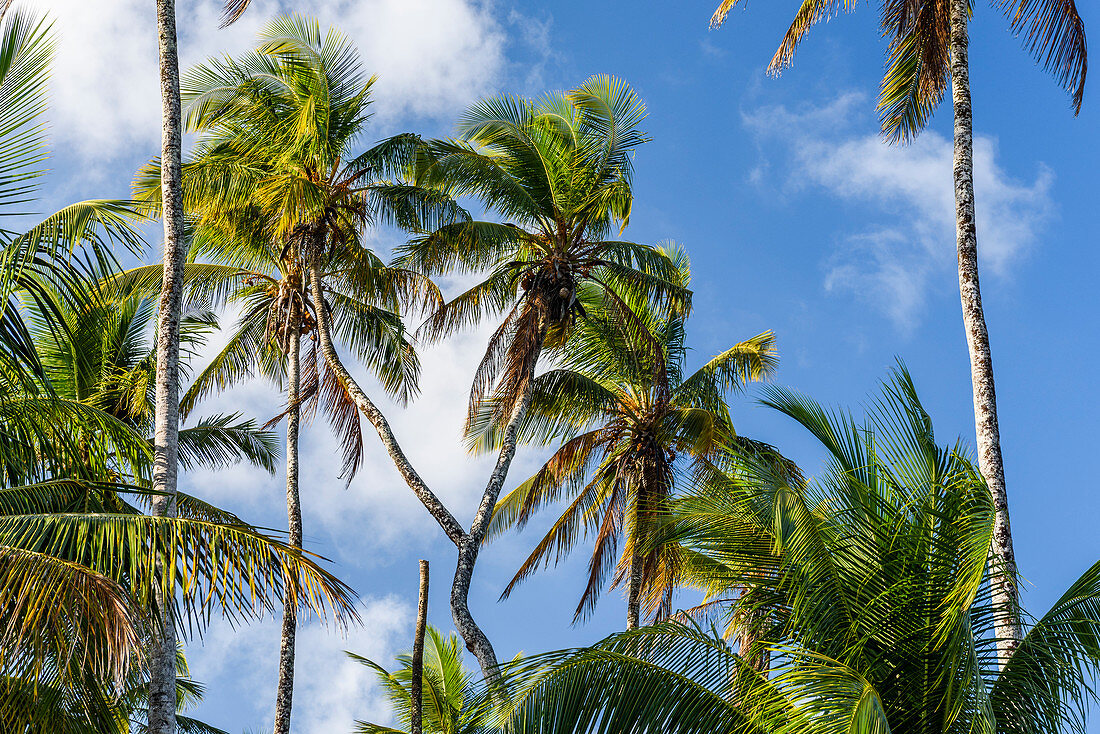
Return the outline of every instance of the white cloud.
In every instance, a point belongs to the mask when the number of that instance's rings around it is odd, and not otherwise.
[[[396,654],[408,648],[411,637],[411,607],[397,597],[388,597],[360,602],[357,608],[364,624],[351,629],[344,635],[315,621],[300,624],[296,638],[295,683],[293,711],[294,730],[303,734],[326,734],[350,730],[354,720],[386,721],[390,714],[389,704],[378,688],[373,671],[344,655],[345,649],[388,666]],[[211,704],[236,701],[236,709],[251,709],[248,716],[271,727],[278,665],[280,624],[279,619],[269,619],[264,622],[234,629],[226,623],[215,623],[201,639],[188,644],[188,658],[192,676],[207,683],[217,682],[208,695]]]
[[[367,71],[381,76],[375,90],[376,110],[384,122],[405,115],[450,117],[478,96],[496,89],[505,66],[505,36],[490,4],[481,0],[302,0],[255,3],[236,25],[219,31],[221,0],[194,0],[177,6],[182,70],[212,54],[237,53],[251,46],[257,29],[277,12],[297,12],[318,17],[323,26],[336,25],[358,45]],[[133,147],[141,148],[142,157],[155,150],[160,134],[160,107],[154,6],[147,0],[113,0],[108,4],[76,0],[29,0],[52,14],[61,38],[54,70],[52,118],[55,144],[99,164],[131,154]]]
[[[783,106],[761,108],[745,115],[745,123],[763,144],[779,144],[787,157],[783,176],[786,189],[793,191],[810,187],[822,189],[841,201],[870,207],[871,226],[843,235],[844,242],[828,260],[825,287],[830,290],[849,289],[879,304],[894,322],[905,329],[913,327],[932,281],[953,267],[955,222],[952,177],[952,142],[935,131],[926,131],[909,146],[889,146],[876,134],[856,135],[844,134],[866,120],[870,105],[862,94],[845,94],[824,106],[807,106],[793,111]],[[996,139],[979,134],[973,143],[979,250],[984,271],[1005,278],[1034,244],[1054,205],[1050,195],[1054,174],[1041,163],[1033,182],[1018,181],[999,166]],[[771,174],[772,163],[763,163],[750,174],[752,182],[763,185]]]

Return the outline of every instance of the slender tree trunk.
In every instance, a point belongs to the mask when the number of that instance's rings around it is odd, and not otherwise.
[[[630,573],[627,592],[627,630],[637,629],[640,624],[640,606],[644,560],[640,554],[632,552],[630,564]]]
[[[156,0],[159,48],[159,63],[163,118],[161,159],[162,215],[164,230],[163,283],[159,306],[157,329],[157,359],[155,383],[154,463],[152,489],[159,492],[152,503],[152,515],[175,517],[178,464],[178,426],[179,331],[182,305],[183,268],[187,253],[183,233],[183,214],[181,180],[182,131],[174,0]],[[158,607],[161,611],[161,625],[151,644],[148,713],[148,731],[152,734],[176,734],[176,637],[171,609],[173,601],[158,590]]]
[[[415,629],[412,659],[411,722],[411,734],[422,734],[423,729],[422,724],[423,719],[422,702],[423,668],[424,642],[427,619],[428,591],[429,581],[429,564],[427,560],[419,560],[419,567],[420,574],[418,604],[418,610]]]
[[[1019,643],[1020,631],[1017,610],[1017,571],[1010,528],[1008,502],[1000,443],[994,379],[988,333],[982,305],[979,282],[973,178],[972,113],[968,66],[968,0],[951,0],[951,72],[954,115],[954,146],[953,171],[956,207],[956,228],[959,284],[963,317],[970,359],[979,467],[988,484],[996,508],[991,553],[992,598],[997,614],[996,626],[1001,663],[1005,664]]]
[[[290,546],[301,548],[303,540],[302,522],[299,492],[299,432],[300,412],[299,401],[300,379],[300,334],[297,328],[291,328],[288,338],[287,371],[287,405],[286,496]],[[298,599],[288,590],[284,600],[278,681],[274,725],[274,734],[289,734],[294,684],[295,646]],[[297,327],[297,319],[291,325]]]
[[[468,607],[468,595],[474,567],[496,503],[518,444],[518,425],[531,400],[534,374],[538,353],[534,355],[515,407],[506,425],[498,460],[490,477],[468,534],[418,474],[405,455],[384,416],[360,387],[342,363],[332,343],[328,312],[324,308],[323,289],[318,267],[309,267],[310,291],[316,314],[318,339],[323,356],[360,411],[373,425],[396,468],[417,497],[456,546],[458,555],[450,599],[452,618],[468,649],[477,659],[486,679],[491,682],[499,681],[499,669],[495,652],[488,638],[476,623]],[[540,319],[538,342],[540,346],[548,329],[546,320]]]

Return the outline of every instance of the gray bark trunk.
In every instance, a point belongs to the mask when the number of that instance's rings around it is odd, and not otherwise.
[[[640,624],[640,607],[643,565],[643,558],[636,553],[631,556],[631,563],[627,594],[627,630],[637,629]]]
[[[427,614],[429,583],[429,564],[427,560],[419,560],[420,577],[419,582],[418,609],[415,630],[412,660],[411,721],[411,734],[422,734],[423,726],[422,696],[424,643],[427,620]]]
[[[164,229],[163,280],[157,323],[157,361],[155,383],[154,461],[152,487],[158,493],[152,504],[152,515],[175,517],[178,464],[178,408],[179,332],[182,304],[183,268],[187,253],[183,235],[183,215],[181,179],[182,131],[174,0],[156,0],[158,34],[160,83],[162,100],[162,149],[161,154],[162,216]],[[174,600],[158,591],[158,607],[161,612],[160,626],[151,644],[148,713],[148,731],[152,734],[176,734],[176,637],[171,609]]]
[[[533,375],[537,357],[536,353],[520,396],[505,428],[501,451],[485,488],[481,502],[468,533],[424,482],[406,457],[383,414],[367,396],[344,366],[332,343],[329,317],[323,306],[323,288],[318,268],[310,267],[310,291],[316,313],[318,338],[322,354],[361,412],[374,427],[396,468],[417,497],[456,546],[458,555],[450,599],[452,618],[468,649],[477,659],[487,681],[494,682],[499,679],[499,668],[495,652],[488,638],[477,624],[469,610],[468,595],[475,564],[495,506],[517,447],[519,423],[531,400]],[[546,332],[547,325],[544,319],[540,324],[540,344]]]
[[[300,380],[300,335],[297,328],[292,328],[288,337],[287,372],[287,404],[286,495],[289,536],[289,545],[300,548],[303,541],[302,520],[299,493],[299,434],[300,412],[299,402]],[[290,728],[294,681],[296,627],[298,602],[295,594],[287,593],[284,599],[279,669],[273,734],[289,734]]]
[[[956,228],[959,284],[963,317],[970,359],[974,410],[979,467],[988,484],[995,508],[995,518],[991,550],[991,580],[993,603],[997,612],[996,630],[1002,666],[1019,644],[1020,630],[1017,614],[1017,571],[1010,528],[1008,502],[1000,443],[994,379],[988,334],[980,293],[973,180],[972,111],[968,71],[968,0],[951,0],[951,73],[954,116],[954,146],[953,171],[956,207]]]

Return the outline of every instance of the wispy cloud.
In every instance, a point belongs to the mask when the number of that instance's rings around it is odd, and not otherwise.
[[[925,131],[913,144],[904,147],[886,145],[877,134],[852,134],[850,130],[869,128],[871,105],[864,95],[849,93],[821,106],[758,108],[744,115],[744,122],[770,156],[749,175],[756,185],[779,185],[788,192],[811,189],[841,202],[864,205],[868,223],[840,233],[841,243],[827,259],[824,284],[827,290],[851,291],[879,306],[900,329],[914,328],[933,281],[947,276],[954,262],[954,191],[952,185],[952,142],[935,131]],[[985,271],[1005,278],[1033,247],[1054,206],[1050,193],[1054,174],[1040,163],[1033,181],[1019,181],[999,165],[996,139],[978,134],[974,146],[979,249]]]
[[[407,116],[449,118],[475,98],[496,88],[506,68],[506,36],[490,2],[478,0],[285,0],[254,4],[238,23],[227,29],[218,30],[222,0],[196,0],[177,6],[182,69],[213,54],[239,53],[252,45],[257,30],[276,12],[297,12],[318,17],[323,26],[336,25],[358,45],[368,72],[380,75],[375,91],[376,109],[383,123]],[[135,146],[152,151],[160,135],[155,12],[148,0],[111,0],[109,13],[102,4],[85,0],[31,0],[32,4],[50,12],[61,39],[54,68],[51,116],[55,143],[65,153],[74,153],[93,163],[106,163],[128,155]]]

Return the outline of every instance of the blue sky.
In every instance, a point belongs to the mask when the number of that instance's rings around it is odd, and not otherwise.
[[[809,33],[792,67],[776,80],[763,72],[797,3],[754,3],[731,14],[722,30],[708,31],[711,2],[524,2],[464,0],[256,0],[239,27],[218,32],[213,0],[179,0],[184,64],[216,52],[243,50],[257,27],[275,11],[300,9],[340,26],[360,44],[370,70],[380,74],[374,138],[403,130],[446,135],[461,108],[481,95],[501,91],[530,93],[576,85],[594,73],[611,73],[630,81],[649,105],[646,127],[654,139],[636,155],[636,200],[628,236],[639,243],[675,239],[693,256],[696,312],[688,328],[696,362],[766,328],[776,332],[781,358],[778,380],[828,403],[857,408],[899,356],[908,364],[943,443],[973,434],[968,363],[957,295],[950,173],[950,105],[944,105],[928,131],[908,148],[889,148],[878,139],[873,105],[883,61],[876,7],[868,4]],[[971,71],[975,115],[979,249],[1000,404],[1002,437],[1017,554],[1031,611],[1040,612],[1100,554],[1094,529],[1100,510],[1091,463],[1100,412],[1093,373],[1100,354],[1098,309],[1093,280],[1098,269],[1096,195],[1098,111],[1090,89],[1079,118],[1070,113],[1069,99],[1020,47],[999,12],[980,3],[972,26]],[[307,539],[360,594],[367,624],[342,640],[311,624],[302,635],[295,722],[302,734],[349,731],[352,718],[384,719],[388,715],[368,672],[343,659],[346,648],[385,663],[410,640],[418,557],[432,560],[431,622],[450,629],[447,595],[454,551],[372,442],[364,469],[346,491],[337,476],[336,446],[320,423],[305,436],[302,495]],[[91,9],[80,0],[36,0],[56,14],[62,38],[54,91],[54,168],[45,204],[126,194],[134,169],[157,151],[159,131],[152,7],[148,0],[122,0]],[[503,604],[495,599],[545,523],[492,544],[482,555],[472,594],[473,609],[502,657],[593,641],[622,626],[624,604],[618,593],[607,594],[587,624],[570,626],[587,556],[582,548],[568,563],[531,579]],[[470,375],[488,331],[484,328],[426,351],[423,397],[408,410],[388,408],[396,430],[422,471],[466,523],[487,473],[486,463],[465,458],[457,441]],[[199,715],[232,732],[270,726],[279,626],[270,620],[235,632],[220,624],[189,648],[194,674],[211,688]],[[189,489],[264,526],[284,527],[282,480],[238,469],[184,478]],[[776,444],[812,471],[821,459],[805,436],[755,403],[752,391],[733,400],[738,432]],[[266,420],[280,401],[273,388],[256,382],[210,401],[209,412],[244,409]],[[509,487],[538,466],[539,451],[521,451]],[[1095,3],[1080,3],[1087,29],[1098,20]],[[382,232],[375,241],[381,251],[393,246],[393,234]]]

